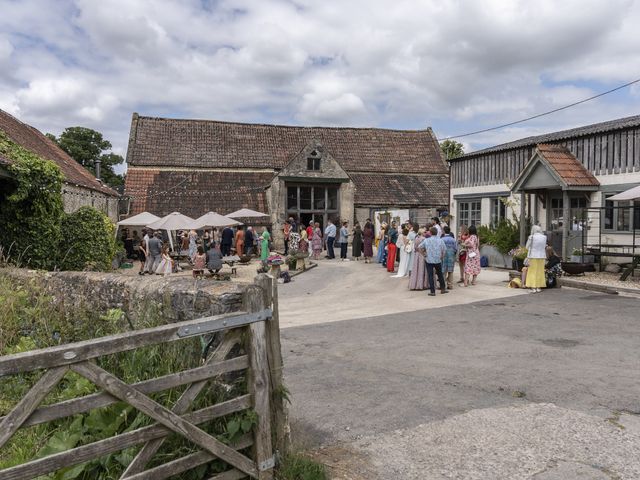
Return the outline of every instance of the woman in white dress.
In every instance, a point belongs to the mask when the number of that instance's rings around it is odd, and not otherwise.
[[[391,277],[397,278],[401,278],[407,276],[409,272],[409,268],[411,256],[407,250],[409,247],[413,247],[412,243],[408,241],[408,232],[406,226],[403,226],[401,233],[398,235],[398,239],[396,243],[397,248],[400,253],[400,261],[397,273]]]
[[[172,273],[173,269],[173,265],[172,260],[169,253],[169,246],[164,246],[162,249],[161,260],[155,272],[156,274],[160,274],[165,276]]]
[[[195,230],[191,230],[188,235],[189,241],[189,258],[193,261],[197,252],[197,243],[198,235],[196,231]]]
[[[415,249],[414,247],[418,229],[416,224],[415,228],[410,222],[407,226],[409,231],[407,237],[408,241],[408,245],[404,250],[409,253],[408,274],[410,274],[413,266],[414,261]]]

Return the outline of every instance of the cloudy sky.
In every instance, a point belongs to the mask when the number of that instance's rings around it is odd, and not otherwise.
[[[440,138],[501,124],[574,102],[640,77],[640,3],[629,0],[483,0],[411,0],[234,0],[0,0],[0,107],[45,132],[59,133],[67,126],[83,125],[102,131],[118,153],[125,153],[132,111],[145,115],[300,125],[369,126],[406,129],[433,127]],[[467,151],[526,136],[640,113],[640,83],[632,87],[572,109],[511,128],[461,139]]]

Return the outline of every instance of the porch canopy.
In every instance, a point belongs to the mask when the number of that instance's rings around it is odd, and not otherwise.
[[[513,184],[510,190],[514,193],[520,193],[520,243],[524,245],[526,241],[526,193],[540,194],[550,190],[562,191],[563,205],[562,240],[562,256],[566,259],[568,255],[568,246],[570,207],[569,192],[590,192],[599,190],[600,183],[592,173],[565,147],[560,145],[538,144],[531,158]]]

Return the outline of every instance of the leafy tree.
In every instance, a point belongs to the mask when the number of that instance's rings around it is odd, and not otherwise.
[[[114,172],[114,166],[124,163],[123,157],[112,152],[105,153],[105,151],[112,149],[112,145],[109,141],[104,139],[101,133],[91,129],[77,126],[77,127],[67,127],[58,139],[53,135],[48,133],[47,137],[54,141],[68,154],[90,172],[95,175],[95,163],[98,158],[101,162],[101,178],[105,183],[113,188],[117,189],[122,187],[124,183],[123,175],[119,175]]]
[[[459,157],[465,153],[463,145],[461,143],[454,140],[447,139],[440,143],[440,146],[446,160],[448,160]]]

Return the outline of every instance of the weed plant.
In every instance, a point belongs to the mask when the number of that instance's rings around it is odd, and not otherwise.
[[[0,355],[10,354],[124,332],[131,328],[122,311],[116,309],[105,312],[82,310],[70,310],[42,291],[36,281],[26,286],[17,286],[0,274]],[[139,428],[155,422],[125,403],[116,403],[87,413],[21,429],[0,451],[0,470]],[[97,358],[97,364],[129,384],[197,367],[202,364],[202,345],[198,337]],[[83,464],[70,466],[44,478],[59,480],[81,479],[79,480],[118,478],[134,457],[140,446],[104,456]],[[254,411],[245,411],[207,422],[200,427],[226,443],[232,443],[251,430],[258,421]],[[245,375],[226,375],[221,381],[211,381],[195,401],[191,410],[195,410],[239,396],[247,392]],[[29,390],[43,373],[38,371],[0,378],[0,416],[6,415]],[[70,371],[47,397],[42,404],[51,404],[91,394],[100,391],[91,382]],[[200,450],[179,436],[170,435],[149,465],[154,466]],[[208,477],[227,468],[219,459],[180,475],[180,479],[197,480]],[[183,386],[150,395],[154,399],[169,409],[187,386]],[[160,317],[150,304],[139,322],[141,328],[154,326]],[[235,353],[242,354],[242,348]]]

